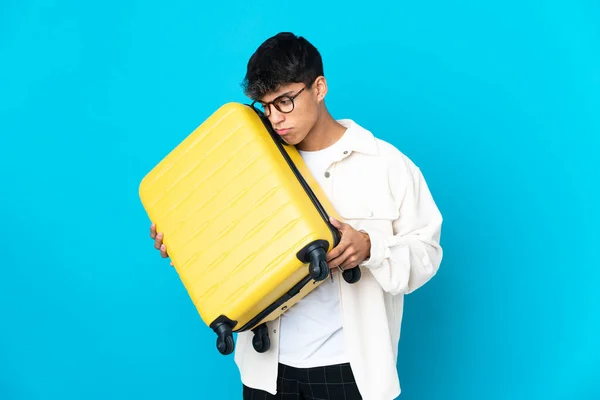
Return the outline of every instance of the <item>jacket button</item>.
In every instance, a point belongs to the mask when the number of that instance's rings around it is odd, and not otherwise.
[[[344,151],[343,154],[348,154],[348,151]]]
[[[329,172],[325,172],[324,176],[327,178],[331,177],[330,176],[330,173]]]

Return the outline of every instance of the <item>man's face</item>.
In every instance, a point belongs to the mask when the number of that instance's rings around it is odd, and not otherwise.
[[[291,83],[280,87],[277,91],[268,94],[258,100],[264,105],[286,96],[293,98],[293,110],[288,113],[280,111],[272,104],[267,105],[265,110],[268,114],[268,118],[275,132],[282,137],[285,142],[291,145],[296,145],[303,141],[316,122],[319,111],[319,103],[315,91],[315,86],[309,88],[302,83]],[[281,109],[286,112],[285,105],[290,106],[288,98],[284,103],[279,103]]]

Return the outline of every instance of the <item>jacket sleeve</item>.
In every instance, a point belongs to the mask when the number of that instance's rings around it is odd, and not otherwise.
[[[375,230],[363,230],[370,235],[371,247],[370,258],[360,265],[368,268],[385,291],[394,295],[410,293],[427,283],[437,272],[441,263],[443,251],[440,243],[442,216],[435,203],[423,176],[419,168],[409,161],[405,160],[401,169],[408,173],[392,174],[390,185],[395,196],[397,205],[399,209],[399,217],[392,222],[393,228],[393,235],[387,235]]]

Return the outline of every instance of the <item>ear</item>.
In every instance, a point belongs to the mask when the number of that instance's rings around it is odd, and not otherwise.
[[[319,103],[323,101],[327,93],[328,89],[327,83],[325,78],[323,76],[319,76],[314,82],[313,84],[315,92],[315,94]]]

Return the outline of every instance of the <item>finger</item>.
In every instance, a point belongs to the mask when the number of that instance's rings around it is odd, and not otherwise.
[[[341,265],[342,269],[347,270],[345,269],[350,269],[356,267],[358,264],[358,257],[355,255],[357,254],[351,254]]]
[[[327,254],[326,261],[328,262],[333,259],[337,257],[345,251],[349,244],[350,243],[342,239],[338,245]]]
[[[163,258],[168,258],[169,256],[167,252],[167,249],[165,244],[162,244],[160,247],[160,253]]]
[[[353,250],[349,247],[345,249],[345,250],[341,255],[335,258],[334,258],[330,261],[328,263],[330,269],[334,268],[338,268],[340,266],[344,267],[343,266],[345,261],[352,256],[353,252]]]
[[[330,221],[332,225],[336,228],[340,230],[342,230],[348,225],[332,217],[330,217]]]
[[[152,222],[150,229],[150,237],[153,239],[155,239],[156,235],[156,225],[153,223]]]
[[[162,232],[160,232],[156,234],[155,241],[155,248],[159,250],[162,244],[163,236]]]

